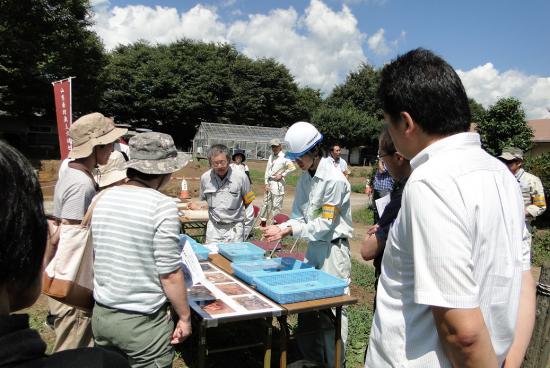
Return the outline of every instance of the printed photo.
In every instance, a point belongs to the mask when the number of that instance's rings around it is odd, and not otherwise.
[[[201,263],[201,269],[205,272],[212,272],[217,270],[210,265],[211,264],[205,263]]]
[[[202,306],[201,307],[204,311],[210,315],[214,315],[231,313],[235,311],[221,300],[219,299],[218,299],[214,301],[206,304]]]
[[[209,289],[202,285],[198,284],[188,289],[188,297],[190,300],[201,301],[208,300],[212,301],[217,299],[216,298]]]
[[[222,273],[221,272],[217,272],[215,273],[209,273],[205,274],[207,280],[208,280],[213,283],[218,283],[229,282],[234,281]]]
[[[236,283],[233,283],[229,284],[217,284],[216,287],[226,294],[231,296],[236,295],[249,294],[250,292],[238,284]]]
[[[235,297],[234,300],[236,301],[244,307],[249,310],[257,310],[268,309],[272,307],[271,305],[257,297],[253,295],[249,295],[251,296],[247,296]]]

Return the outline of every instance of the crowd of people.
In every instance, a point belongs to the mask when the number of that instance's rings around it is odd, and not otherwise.
[[[534,326],[535,291],[530,269],[532,221],[547,209],[541,181],[523,169],[523,151],[507,146],[497,159],[481,149],[479,134],[470,131],[471,116],[466,93],[458,75],[447,62],[428,50],[416,49],[400,56],[382,69],[379,95],[386,123],[380,135],[374,189],[377,198],[388,198],[362,242],[361,256],[374,261],[377,289],[374,318],[365,359],[365,367],[449,367],[461,366],[520,367]],[[47,225],[39,182],[28,161],[15,149],[0,141],[0,195],[5,209],[0,222],[0,366],[41,367],[170,367],[174,358],[174,345],[184,341],[192,332],[179,239],[181,226],[175,201],[161,192],[173,173],[184,167],[191,158],[177,151],[171,136],[151,131],[133,136],[124,155],[113,148],[126,131],[98,112],[83,116],[71,125],[72,150],[59,175],[54,194],[54,223]],[[297,122],[288,129],[284,141],[273,139],[265,173],[263,203],[257,214],[253,209],[254,194],[244,151],[232,151],[223,145],[212,145],[207,154],[210,169],[200,177],[200,198],[208,203],[208,222],[205,242],[237,242],[247,240],[256,216],[266,224],[260,227],[263,239],[272,243],[288,236],[307,240],[306,261],[316,268],[350,282],[351,274],[350,241],[352,234],[350,171],[336,143],[326,150],[322,134],[309,122]],[[82,310],[49,297],[48,304],[55,335],[54,354],[45,355],[45,345],[36,331],[30,330],[27,315],[10,314],[33,304],[39,295],[42,269],[64,243],[64,226],[79,224],[89,210],[92,216],[91,230],[94,253],[94,310]],[[333,316],[325,313],[302,313],[298,316],[297,347],[305,360],[319,366],[334,366],[335,357]],[[272,220],[281,210],[285,192],[285,179],[297,166],[301,171],[289,220],[280,223]],[[344,307],[341,326],[342,350],[346,346],[348,322]]]

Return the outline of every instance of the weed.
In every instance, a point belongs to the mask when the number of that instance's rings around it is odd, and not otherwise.
[[[353,211],[352,215],[353,221],[364,225],[370,225],[374,223],[373,210],[367,207],[366,207],[361,208],[361,209]]]
[[[546,262],[550,262],[550,230],[537,230],[533,238],[532,245],[532,260],[533,266],[540,266]]]

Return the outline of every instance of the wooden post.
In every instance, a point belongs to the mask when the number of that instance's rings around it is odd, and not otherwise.
[[[536,318],[534,330],[526,355],[525,359],[522,365],[523,368],[535,368],[550,367],[550,278],[550,261],[542,265],[539,283],[537,287]]]

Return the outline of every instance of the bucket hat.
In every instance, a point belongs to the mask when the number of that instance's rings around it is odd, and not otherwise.
[[[149,132],[136,135],[130,139],[129,143],[131,159],[126,164],[126,168],[132,168],[140,172],[147,174],[165,174],[172,173],[186,166],[191,159],[189,155],[177,151],[171,136],[167,134],[156,132]]]
[[[122,153],[118,151],[113,151],[110,156],[108,161],[106,165],[99,165],[95,175],[94,175],[97,182],[100,188],[106,187],[110,185],[126,178],[127,177],[126,170],[126,161]]]
[[[281,143],[280,139],[276,138],[274,138],[270,140],[270,146],[280,146],[281,144]]]
[[[232,156],[232,160],[234,161],[236,156],[238,155],[242,156],[242,161],[240,162],[245,162],[246,160],[246,158],[245,151],[241,149],[235,149],[233,152]]]
[[[498,157],[508,161],[519,160],[523,160],[523,152],[521,149],[514,147],[508,146],[503,149],[502,154]]]
[[[127,129],[121,128],[116,128],[112,120],[106,117],[98,111],[81,117],[72,124],[69,131],[69,135],[72,140],[72,148],[68,157],[73,159],[84,158],[91,155],[95,146],[113,143],[127,132]]]

